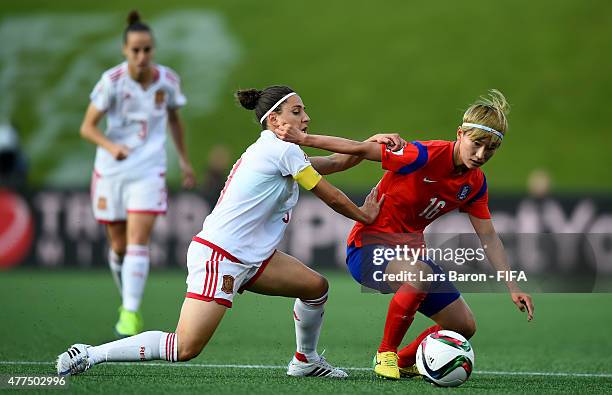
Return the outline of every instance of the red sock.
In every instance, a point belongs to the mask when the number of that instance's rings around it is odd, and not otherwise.
[[[425,337],[432,333],[436,332],[442,329],[442,327],[438,325],[433,325],[435,326],[430,327],[425,330],[411,343],[400,350],[398,354],[399,358],[398,365],[403,368],[404,367],[408,367],[414,365],[416,361],[416,353],[419,345]]]
[[[390,302],[386,319],[383,338],[380,345],[378,352],[397,352],[397,349],[413,320],[418,307],[425,298],[427,294],[419,291],[415,288],[408,284],[404,284],[395,294]]]

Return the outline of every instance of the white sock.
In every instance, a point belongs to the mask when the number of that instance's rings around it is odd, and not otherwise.
[[[123,255],[119,255],[110,248],[108,256],[108,262],[111,272],[114,281],[120,293],[122,292],[121,275],[122,269],[122,265],[124,257]]]
[[[317,347],[319,336],[323,321],[324,305],[327,299],[327,292],[322,297],[312,300],[306,300],[296,299],[294,306],[294,318],[296,337],[297,350],[296,357],[300,360],[302,355],[309,361],[314,360],[318,358]]]
[[[143,294],[149,270],[149,253],[148,246],[142,245],[128,245],[127,250],[122,267],[122,292],[123,306],[127,311],[135,312],[139,309]]]
[[[93,364],[108,362],[142,361],[159,360],[166,360],[170,362],[176,362],[178,358],[178,341],[175,333],[167,333],[159,331],[148,331],[140,334],[101,345],[88,348],[88,353]]]

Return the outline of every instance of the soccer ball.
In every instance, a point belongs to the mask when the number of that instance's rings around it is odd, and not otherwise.
[[[447,330],[442,330],[429,335],[422,341],[417,350],[416,357],[416,364],[419,372],[425,380],[439,386],[448,387],[454,387],[463,384],[469,377],[472,371],[474,364],[474,353],[470,343],[461,335],[455,332]]]

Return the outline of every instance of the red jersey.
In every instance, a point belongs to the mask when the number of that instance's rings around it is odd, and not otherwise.
[[[457,208],[478,218],[487,219],[491,218],[488,206],[488,197],[486,179],[480,168],[471,169],[462,174],[453,174],[455,169],[453,155],[454,142],[435,140],[431,141],[413,141],[401,150],[396,152],[389,151],[385,145],[381,145],[383,169],[387,170],[377,186],[378,196],[386,195],[378,217],[373,224],[367,225],[356,223],[348,238],[348,244],[362,247],[362,234],[421,234],[428,225],[440,216]]]

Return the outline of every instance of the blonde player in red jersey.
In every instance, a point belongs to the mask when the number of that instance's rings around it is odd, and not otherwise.
[[[133,11],[128,15],[128,24],[123,33],[123,51],[126,61],[104,72],[91,94],[91,100],[81,127],[81,134],[83,138],[97,145],[97,149],[91,187],[91,195],[95,218],[105,225],[110,245],[109,265],[122,297],[119,319],[114,328],[117,335],[121,337],[135,335],[143,330],[143,322],[139,310],[149,270],[149,239],[157,215],[165,213],[167,208],[167,193],[165,181],[166,165],[166,125],[168,125],[178,153],[184,187],[191,188],[195,183],[194,174],[185,149],[182,123],[177,110],[187,102],[181,91],[179,77],[169,68],[152,62],[154,51],[154,41],[150,28],[140,20],[139,12]],[[104,133],[97,125],[105,115],[107,127]]]
[[[386,172],[376,188],[386,199],[379,216],[372,224],[356,224],[348,237],[347,264],[352,275],[360,284],[384,293],[395,292],[389,306],[382,340],[375,358],[375,373],[385,378],[396,379],[417,374],[414,364],[417,347],[427,335],[441,329],[453,330],[469,338],[475,334],[476,326],[473,314],[455,286],[449,281],[384,281],[375,273],[396,274],[409,273],[442,274],[444,270],[428,258],[417,262],[415,267],[405,260],[397,258],[382,258],[375,250],[398,241],[418,247],[422,245],[422,235],[426,226],[442,215],[457,208],[468,213],[471,223],[485,250],[490,263],[496,271],[508,271],[509,267],[502,243],[494,228],[489,211],[486,178],[480,168],[492,157],[502,142],[507,130],[507,101],[499,91],[492,90],[489,97],[483,98],[468,108],[458,129],[455,141],[412,141],[397,153],[373,142],[358,142],[336,137],[310,135],[286,123],[274,131],[281,139],[301,145],[324,149],[345,155],[336,160],[356,164],[361,158],[381,162]],[[398,348],[417,311],[432,319],[436,324],[423,332],[411,343],[398,352]],[[519,309],[528,313],[528,320],[532,320],[534,308],[531,297],[520,290],[515,281],[506,281],[512,300]]]
[[[97,364],[109,361],[136,361],[162,359],[173,362],[190,360],[198,355],[211,338],[227,309],[232,307],[234,296],[246,290],[260,294],[296,298],[293,310],[297,348],[288,366],[287,375],[344,378],[348,374],[330,364],[316,351],[328,289],[328,280],[295,258],[276,249],[286,230],[299,195],[299,185],[313,193],[337,212],[360,223],[369,224],[375,220],[385,197],[378,198],[374,189],[362,207],[358,207],[341,192],[322,178],[321,174],[340,170],[345,163],[340,164],[332,157],[317,159],[321,171],[317,171],[299,146],[278,139],[272,131],[285,122],[302,131],[307,130],[310,121],[301,98],[291,89],[285,86],[272,86],[261,91],[253,89],[238,91],[236,96],[243,107],[254,111],[262,129],[259,139],[244,152],[229,174],[226,184],[212,213],[205,219],[202,230],[194,237],[187,253],[187,292],[175,333],[148,331],[132,337],[94,347],[82,344],[75,344],[57,358],[57,372],[61,375],[78,374]],[[402,145],[399,138],[393,135],[372,136],[371,140],[398,148]]]

